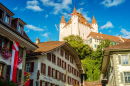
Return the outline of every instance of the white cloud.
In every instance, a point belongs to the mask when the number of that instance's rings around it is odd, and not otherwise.
[[[26,8],[34,11],[43,11],[42,7],[41,9],[40,6],[37,5],[39,4],[37,0],[33,0],[35,1],[27,1],[27,5]]]
[[[89,12],[85,11],[87,12],[83,11],[85,9],[83,8],[79,8],[81,9],[77,9],[77,12],[81,13],[85,18],[87,21],[92,21],[90,17],[88,17],[87,13]]]
[[[66,19],[70,19],[71,17],[72,16],[67,14],[69,13],[63,13],[63,14],[65,18]]]
[[[31,30],[38,31],[43,31],[45,30],[38,27],[31,25],[26,25],[27,28]]]
[[[112,30],[107,31],[110,33],[111,31]]]
[[[105,0],[102,2],[100,3],[107,7],[117,6],[118,5],[125,2],[125,0]]]
[[[12,10],[18,10],[18,7],[16,7]]]
[[[54,7],[54,9],[53,14],[57,14],[63,10],[63,9],[69,11],[70,11],[70,9],[69,5],[72,4],[72,0],[63,0],[60,2],[56,3],[52,0],[41,0],[42,3],[43,1],[43,5],[47,6]]]
[[[123,28],[122,27],[120,32],[124,35],[122,37],[129,39],[130,37],[130,32],[126,31],[127,30]]]
[[[84,2],[80,2],[82,3],[79,3],[79,5],[84,5]]]
[[[45,33],[43,34],[42,35],[42,36],[47,37],[49,37],[47,36],[51,33]]]
[[[44,17],[47,18],[49,16],[47,15]]]
[[[108,21],[105,25],[101,26],[101,29],[107,28],[105,29],[112,28],[114,27],[112,23],[109,21]]]
[[[24,32],[28,33],[31,32],[29,31],[31,30],[28,30]]]

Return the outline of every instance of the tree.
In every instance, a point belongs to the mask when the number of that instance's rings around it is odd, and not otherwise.
[[[75,36],[76,35],[71,35],[69,36],[64,38],[64,41],[68,42],[79,54],[81,59],[82,59],[90,55],[92,50],[90,46],[86,44],[85,45],[81,37],[77,35]]]

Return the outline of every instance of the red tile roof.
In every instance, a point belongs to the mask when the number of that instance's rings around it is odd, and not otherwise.
[[[66,23],[64,16],[63,15],[60,23]]]
[[[89,23],[84,17],[82,14],[77,12],[75,6],[73,11],[74,15],[77,15],[79,19],[79,23],[80,23],[93,29],[93,28]],[[64,27],[69,26],[67,25],[71,24],[71,17],[67,23],[66,23]]]
[[[122,38],[120,39],[119,37],[110,35],[97,33],[95,32],[91,32],[88,36],[87,38],[91,37],[89,36],[99,39],[103,39],[104,40],[109,39],[110,41],[117,42],[123,42],[121,39],[125,40],[124,41],[124,42],[128,40],[124,38]]]
[[[91,25],[93,24],[97,24],[96,20],[93,14],[93,17]]]
[[[129,38],[126,42],[120,43],[116,45],[111,45],[107,48],[105,48],[105,50],[114,49],[130,49],[130,40]]]

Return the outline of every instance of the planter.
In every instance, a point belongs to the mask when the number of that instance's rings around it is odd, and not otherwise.
[[[9,51],[9,49],[7,48],[1,48],[1,54],[5,59],[9,59],[12,55]]]
[[[23,61],[23,57],[22,59],[19,55],[18,58],[18,64],[21,64]]]

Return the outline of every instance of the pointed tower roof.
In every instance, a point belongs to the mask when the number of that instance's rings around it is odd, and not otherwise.
[[[63,15],[60,23],[66,23],[64,16]]]
[[[77,12],[75,7],[74,6],[73,13],[76,13]]]
[[[97,24],[96,20],[94,16],[93,14],[93,17],[91,25],[92,24]]]

